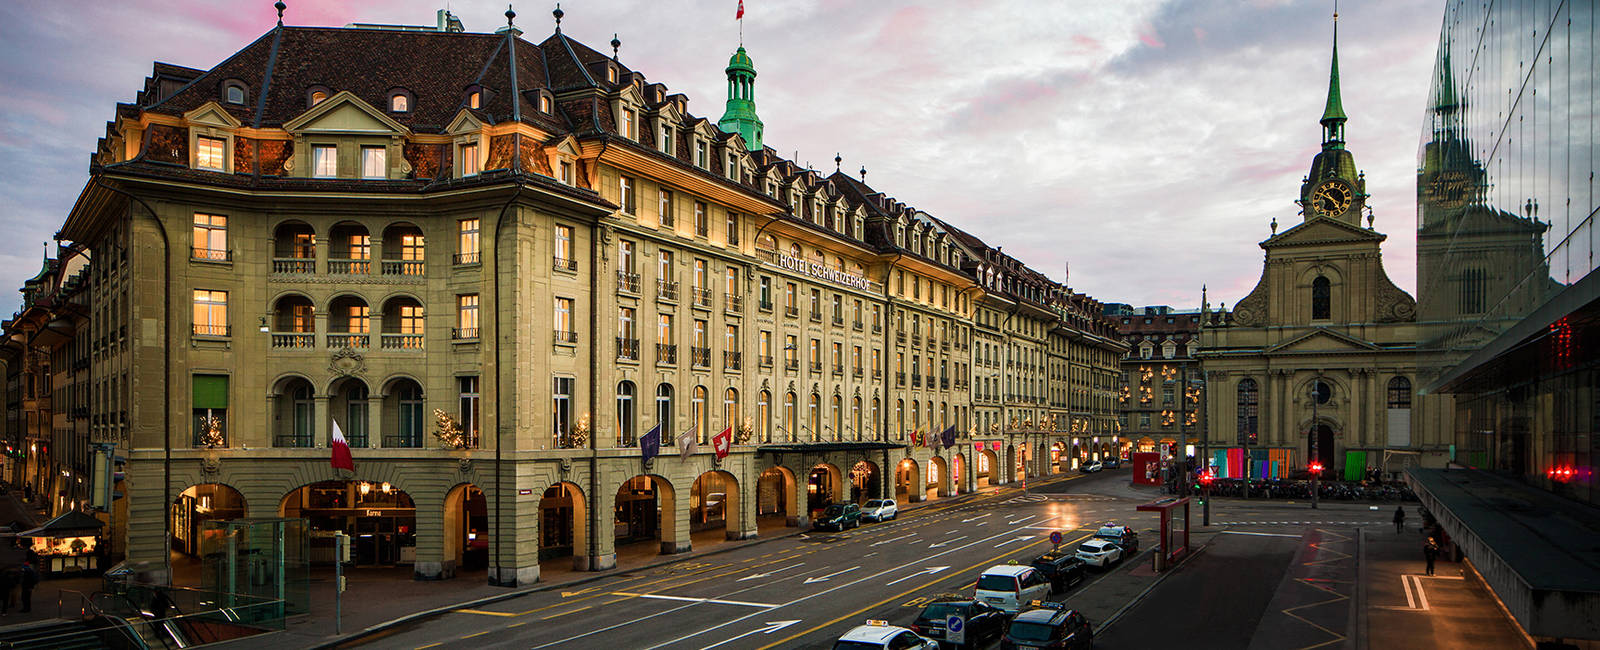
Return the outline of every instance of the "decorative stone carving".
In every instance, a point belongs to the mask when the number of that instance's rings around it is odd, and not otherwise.
[[[335,351],[330,355],[329,368],[330,373],[339,376],[348,376],[364,374],[365,370],[364,356],[348,346]]]
[[[201,459],[201,470],[204,475],[213,476],[220,473],[220,458],[209,456]]]
[[[1267,285],[1265,271],[1262,278],[1248,296],[1237,303],[1232,312],[1230,324],[1246,327],[1260,326],[1265,321],[1267,313]]]
[[[1383,286],[1379,290],[1376,297],[1376,306],[1375,321],[1381,323],[1404,322],[1413,322],[1415,318],[1415,300],[1392,283],[1385,274]]]
[[[457,469],[459,473],[466,474],[470,472],[472,468],[472,460],[469,458],[459,458],[457,461]]]
[[[567,475],[571,473],[573,468],[573,464],[571,458],[561,458],[559,461],[559,467],[562,474]]]

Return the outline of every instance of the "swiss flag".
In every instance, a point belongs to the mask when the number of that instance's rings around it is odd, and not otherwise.
[[[739,0],[738,5],[736,16],[736,19],[742,19],[744,12],[744,5],[743,0]]]
[[[730,453],[732,433],[731,426],[714,435],[712,441],[716,456],[719,460],[726,457]]]
[[[330,462],[331,466],[336,469],[343,469],[354,472],[353,459],[348,444],[336,421],[332,424],[332,438],[330,446],[332,451]]]

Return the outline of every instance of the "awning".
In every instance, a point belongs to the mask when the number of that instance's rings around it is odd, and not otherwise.
[[[21,537],[36,538],[48,538],[75,537],[97,535],[105,523],[90,515],[77,511],[72,511],[51,519],[42,526],[17,534]]]

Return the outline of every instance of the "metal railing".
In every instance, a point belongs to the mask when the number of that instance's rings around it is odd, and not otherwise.
[[[479,338],[479,328],[475,327],[468,328],[456,327],[452,329],[452,340],[470,340]]]
[[[725,293],[725,310],[731,312],[738,312],[742,311],[742,295],[733,293]]]
[[[313,436],[309,434],[302,435],[298,434],[279,434],[274,436],[274,446],[282,448],[309,448],[313,446]]]
[[[578,340],[578,334],[574,331],[558,331],[560,330],[554,332],[554,339],[556,343],[572,344],[576,344]]]
[[[758,362],[761,367],[772,367],[774,362],[774,357],[770,355],[760,355],[758,358]]]
[[[227,325],[207,325],[198,323],[193,325],[193,334],[197,336],[227,337],[231,335],[231,326]]]
[[[761,300],[757,302],[758,309],[765,312],[771,312],[773,308],[773,303],[769,300]]]
[[[679,283],[675,281],[671,281],[657,280],[657,299],[664,300],[674,301],[678,300],[679,290]]]
[[[784,310],[785,316],[791,318],[797,318],[799,314],[798,308],[794,306],[786,306]]]
[[[191,259],[196,260],[207,261],[224,262],[231,261],[231,251],[227,249],[223,249],[201,248],[197,247],[191,249]]]
[[[452,261],[454,265],[462,265],[477,264],[481,263],[481,252],[465,252],[454,254]]]
[[[635,294],[638,294],[640,289],[640,274],[621,270],[616,271],[617,279],[617,291]]]
[[[693,306],[710,309],[712,302],[712,293],[710,289],[700,288],[696,287],[691,289],[691,293],[693,302]]]
[[[726,370],[742,370],[742,353],[739,351],[724,351],[723,357],[724,359],[724,366]]]
[[[576,259],[563,258],[559,257],[555,257],[553,260],[553,267],[558,270],[577,271],[578,266]]]
[[[616,337],[617,351],[617,358],[621,359],[637,361],[639,353],[639,342],[637,338]]]
[[[663,364],[675,365],[677,362],[677,344],[664,344],[658,343],[656,346],[657,359],[658,363]]]
[[[691,362],[694,367],[709,367],[711,355],[709,347],[695,347],[691,346]]]
[[[382,446],[388,448],[420,448],[422,445],[422,437],[420,431],[408,434],[386,435],[382,436]]]

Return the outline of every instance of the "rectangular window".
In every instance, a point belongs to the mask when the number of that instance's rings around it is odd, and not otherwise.
[[[227,441],[228,375],[193,375],[192,380],[192,406],[194,426],[194,445],[208,447],[226,447]]]
[[[228,292],[197,289],[193,293],[193,333],[197,335],[210,336],[229,336],[227,305]]]
[[[575,335],[573,331],[573,300],[569,298],[556,297],[554,303],[554,319],[553,326],[557,339],[566,342],[572,342]]]
[[[725,346],[724,350],[730,352],[735,352],[739,351],[740,347],[738,332],[738,325],[725,325]]]
[[[703,170],[708,168],[707,142],[702,140],[696,140],[696,146],[695,165]]]
[[[422,335],[424,327],[424,316],[423,307],[419,305],[401,305],[400,310],[400,334]]]
[[[770,310],[772,305],[771,286],[771,278],[767,276],[761,276],[759,282],[759,294],[760,308],[763,310]]]
[[[473,218],[458,220],[458,255],[457,262],[463,264],[480,263],[480,219]]]
[[[694,235],[703,237],[708,235],[708,223],[707,206],[705,202],[696,201],[694,204]]]
[[[673,315],[669,314],[660,314],[658,321],[658,344],[666,345],[670,345],[674,343],[673,332]]]
[[[702,259],[694,259],[693,284],[693,288],[697,290],[702,290],[707,288],[707,262]]]
[[[658,280],[662,282],[673,282],[672,263],[673,255],[671,251],[665,250],[660,250],[658,254]]]
[[[480,403],[479,380],[477,376],[458,377],[459,392],[460,422],[467,448],[476,448],[479,436],[480,418]]]
[[[337,159],[337,148],[332,145],[317,145],[312,147],[312,168],[313,176],[317,178],[333,178],[338,176]]]
[[[729,296],[734,296],[739,294],[737,288],[738,284],[737,279],[738,275],[738,271],[736,267],[731,266],[726,269],[725,282],[725,293]]]
[[[797,307],[797,285],[791,282],[786,284],[786,301],[785,306],[790,316],[796,315]]]
[[[574,184],[572,163],[565,161],[561,161],[559,165],[559,178],[560,182],[569,186]]]
[[[552,401],[553,432],[554,446],[560,448],[568,448],[574,446],[571,436],[571,418],[573,379],[565,377],[555,377],[553,382]]]
[[[228,260],[226,216],[194,213],[192,245],[192,258],[197,259],[223,261]]]
[[[554,258],[556,268],[576,270],[576,262],[572,257],[572,244],[573,230],[570,226],[555,225]]]
[[[737,214],[731,212],[727,214],[726,227],[726,238],[728,246],[736,246],[740,243],[739,230],[739,220]]]
[[[634,181],[631,177],[623,176],[619,176],[619,195],[618,202],[621,207],[622,212],[630,215],[635,213],[636,204],[634,196]]]
[[[480,171],[480,164],[477,144],[462,144],[459,148],[460,159],[459,164],[462,178],[477,175]]]
[[[772,332],[767,330],[763,330],[759,332],[758,343],[758,347],[762,365],[770,365],[772,357]]]
[[[195,163],[197,168],[215,171],[224,171],[225,159],[225,140],[221,138],[196,137],[196,146]]]
[[[673,155],[674,151],[674,136],[672,128],[663,122],[660,129],[659,138],[660,151],[668,155]]]
[[[379,146],[365,146],[361,148],[362,177],[366,179],[382,179],[387,178],[386,148]]]
[[[455,339],[474,339],[479,337],[479,294],[458,295],[458,308],[457,329]]]
[[[787,363],[792,367],[797,365],[798,354],[797,335],[785,335],[785,358]]]
[[[632,339],[636,338],[635,329],[634,331],[636,311],[631,307],[619,307],[618,328],[618,337],[625,339]]]
[[[675,226],[675,218],[673,210],[672,192],[668,190],[663,189],[658,191],[658,215],[660,226],[666,228],[671,228]]]
[[[631,109],[623,109],[622,133],[626,138],[638,140],[636,125],[636,113]]]

